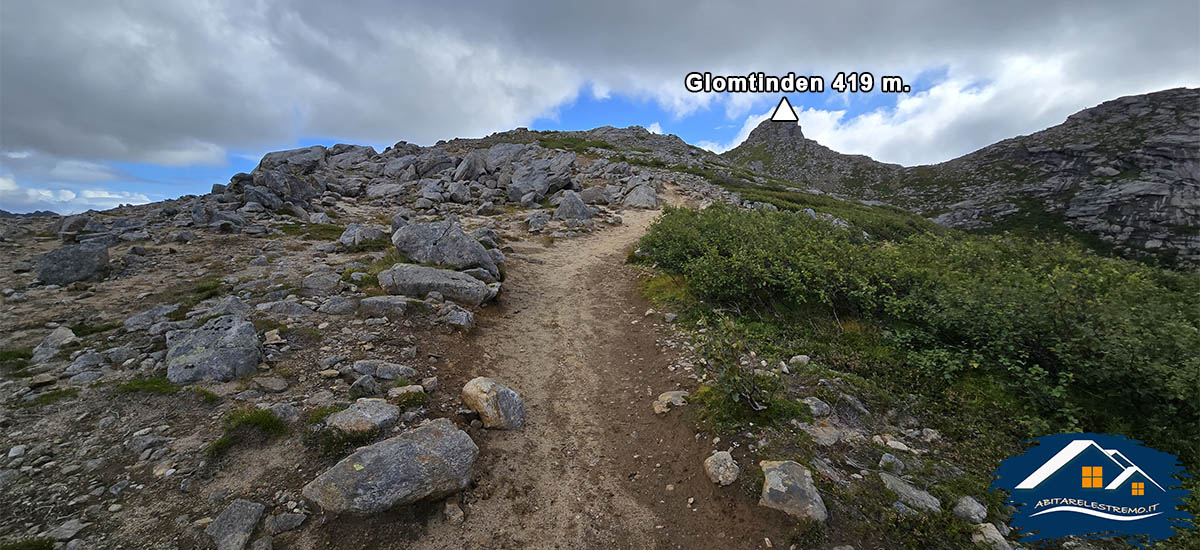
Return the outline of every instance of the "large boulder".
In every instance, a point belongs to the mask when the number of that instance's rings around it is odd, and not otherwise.
[[[462,273],[412,264],[397,264],[390,269],[381,272],[377,277],[382,288],[390,294],[419,297],[424,297],[431,292],[439,292],[445,297],[458,302],[473,305],[479,305],[495,297],[496,290],[478,279]]]
[[[493,379],[485,377],[477,377],[468,382],[464,387],[461,393],[461,398],[467,407],[479,414],[484,427],[509,430],[518,430],[523,428],[525,419],[525,410],[524,403],[516,392]]]
[[[392,236],[392,242],[400,253],[414,262],[451,266],[458,269],[484,268],[496,278],[500,278],[500,271],[490,254],[475,238],[465,233],[457,222],[441,221],[433,222],[411,223],[399,228]]]
[[[526,145],[515,143],[499,143],[488,149],[486,160],[486,168],[489,173],[498,173],[502,168],[511,163],[520,155]]]
[[[652,209],[657,208],[658,204],[657,195],[653,187],[646,185],[638,185],[628,192],[622,202],[623,206],[630,208],[635,208]]]
[[[828,513],[823,501],[814,484],[810,470],[793,461],[761,461],[760,465],[764,474],[764,480],[759,505],[782,511],[795,518],[823,522],[827,519]]]
[[[563,192],[562,199],[553,215],[553,219],[564,220],[583,220],[591,217],[592,211],[575,191],[568,191]]]
[[[352,223],[347,227],[338,240],[341,245],[347,248],[353,248],[384,240],[388,237],[388,229],[381,226],[356,223]]]
[[[109,266],[109,255],[106,247],[101,244],[76,244],[62,247],[42,255],[37,262],[37,279],[46,284],[64,285],[74,282],[88,279],[105,274]]]
[[[548,195],[571,185],[571,174],[575,159],[575,153],[560,153],[550,158],[544,159],[538,159],[517,163],[507,188],[509,201],[520,202],[524,196],[532,193],[536,201]]]
[[[395,506],[410,504],[425,499],[437,499],[459,492],[469,485],[478,448],[467,434],[453,425],[448,419],[441,418],[361,449],[336,464],[304,487],[301,493],[329,513],[373,514],[386,511]]]
[[[189,384],[206,380],[227,381],[255,373],[262,356],[262,346],[253,324],[246,319],[233,316],[221,316],[208,321],[200,328],[171,331],[167,333],[167,377],[174,384]]]
[[[469,153],[458,166],[453,176],[453,181],[468,181],[477,179],[478,177],[487,173],[487,150],[477,149]]]

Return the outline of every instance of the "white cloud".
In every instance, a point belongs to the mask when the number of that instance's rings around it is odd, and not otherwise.
[[[47,210],[63,214],[72,214],[86,211],[90,209],[104,210],[116,207],[122,204],[142,204],[151,202],[151,198],[145,194],[91,187],[75,191],[63,188],[55,189],[24,187],[18,184],[12,174],[0,174],[0,209],[15,212],[27,212],[39,210]]]
[[[659,122],[654,122],[646,127],[647,131],[654,134],[663,134],[663,130]]]
[[[696,144],[699,147],[720,154],[737,146],[747,139],[750,133],[762,122],[770,117],[774,110],[774,106],[765,112],[748,116],[743,123],[741,128],[736,136],[730,141],[726,143],[721,143],[710,141],[702,141]]]

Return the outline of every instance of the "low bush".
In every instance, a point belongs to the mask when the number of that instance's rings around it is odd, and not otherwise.
[[[808,216],[782,212],[746,212],[718,206],[702,211],[668,209],[639,244],[643,254],[667,273],[685,278],[689,292],[713,307],[738,314],[832,317],[844,330],[881,335],[887,360],[864,366],[882,377],[902,378],[906,384],[936,392],[971,379],[999,385],[1013,399],[1013,411],[1029,434],[1076,430],[1122,433],[1181,456],[1187,465],[1200,460],[1200,276],[1096,255],[1075,243],[1046,241],[1011,235],[974,236],[956,232],[913,232],[894,241],[865,241],[855,229],[842,229]],[[737,378],[727,392],[739,393]],[[844,321],[872,325],[866,329]]]

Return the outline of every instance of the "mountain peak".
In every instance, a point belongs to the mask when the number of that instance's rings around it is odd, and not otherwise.
[[[758,142],[784,140],[800,140],[804,139],[801,127],[797,121],[775,121],[768,118],[760,123],[751,133],[748,137],[747,141]]]

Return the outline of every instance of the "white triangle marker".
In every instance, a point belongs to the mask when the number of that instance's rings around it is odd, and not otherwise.
[[[770,120],[774,121],[797,122],[798,118],[788,100],[786,96],[783,96]]]

